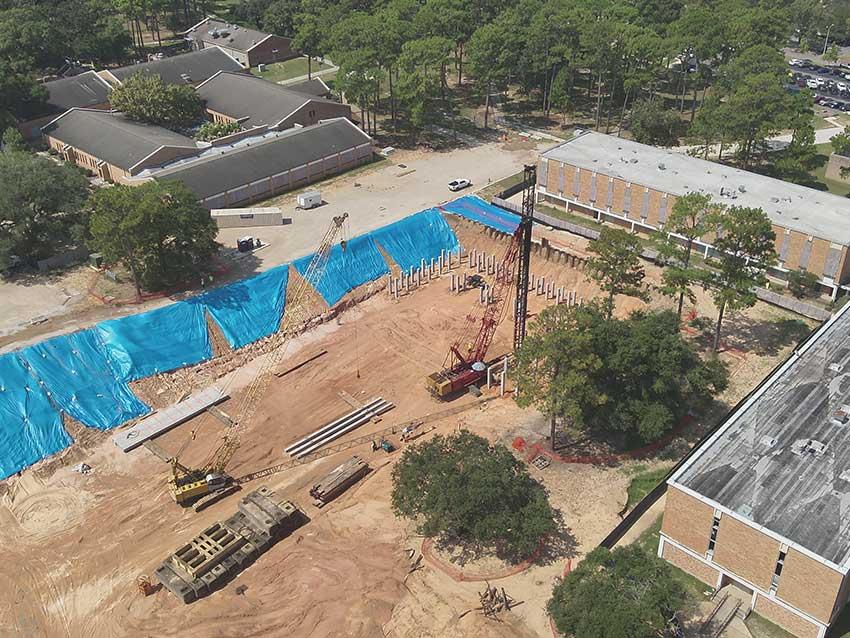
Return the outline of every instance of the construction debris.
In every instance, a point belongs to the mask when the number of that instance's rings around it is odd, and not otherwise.
[[[140,575],[137,579],[137,586],[141,594],[145,597],[149,596],[157,592],[161,588],[161,584],[153,585],[147,575]]]
[[[309,493],[314,499],[314,506],[321,508],[335,498],[352,485],[369,473],[370,469],[369,465],[356,455],[336,468],[312,486]]]
[[[155,573],[160,583],[186,604],[210,594],[228,582],[279,540],[305,523],[308,519],[291,501],[274,501],[274,493],[266,487],[261,487],[241,499],[236,513],[224,521],[213,524],[165,560]]]
[[[90,474],[92,467],[85,463],[80,463],[72,468],[73,471],[82,474]]]
[[[513,608],[523,603],[516,601],[507,595],[504,588],[491,587],[487,582],[486,587],[482,592],[479,592],[480,606],[476,608],[470,609],[460,614],[459,619],[473,611],[481,611],[484,616],[489,618],[498,620],[498,614],[504,611],[509,611]]]

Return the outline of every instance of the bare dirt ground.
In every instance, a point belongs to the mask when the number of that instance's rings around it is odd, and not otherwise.
[[[391,466],[400,453],[371,452],[368,443],[246,485],[243,490],[266,485],[301,505],[312,521],[275,546],[223,589],[187,607],[164,590],[144,599],[135,588],[136,576],[150,573],[171,552],[214,521],[227,517],[237,505],[231,497],[198,514],[178,508],[166,493],[167,466],[142,448],[123,456],[106,433],[86,431],[69,451],[0,484],[0,636],[199,636],[334,636],[411,638],[476,635],[501,638],[551,635],[544,607],[555,578],[601,540],[619,520],[630,477],[619,467],[557,464],[531,472],[544,484],[564,523],[560,535],[535,567],[497,582],[521,604],[496,624],[475,613],[459,616],[477,604],[481,583],[457,582],[430,565],[408,576],[407,549],[422,545],[411,524],[394,518],[390,508]],[[379,288],[355,291],[350,297],[366,299],[293,340],[285,363],[293,364],[325,348],[329,354],[284,377],[274,379],[228,470],[236,477],[283,461],[284,446],[351,409],[341,392],[362,400],[380,395],[398,405],[379,424],[369,424],[349,436],[358,436],[456,405],[475,402],[467,394],[448,405],[436,402],[425,390],[424,376],[440,368],[451,341],[464,328],[467,313],[479,311],[476,292],[450,294],[447,276],[395,301]],[[220,407],[232,411],[264,354],[258,345],[257,358],[242,366],[245,355],[222,352],[222,360],[158,378],[136,388],[145,398],[160,406],[169,403],[181,387],[208,385],[218,375],[233,397]],[[517,436],[542,439],[548,426],[535,410],[521,410],[507,397],[434,422],[438,434],[462,427],[508,444]],[[764,342],[757,334],[763,318],[788,316],[762,305],[727,324],[744,356],[725,354],[736,363],[732,387],[717,405],[730,406],[787,352],[790,341],[760,355],[745,348]],[[317,511],[306,492],[315,479],[356,453],[366,458],[376,471],[329,506]],[[220,422],[208,416],[194,419],[156,440],[172,454],[196,431],[181,461],[189,466],[202,463],[216,447],[224,430]],[[590,299],[596,292],[580,271],[533,256],[531,269]],[[467,222],[452,221],[463,245],[500,254],[506,246]],[[508,319],[500,328],[490,354],[508,351],[512,327]],[[70,466],[83,460],[94,468],[88,476],[74,473]],[[530,309],[536,314],[548,301],[531,294]],[[642,305],[635,300],[620,300],[618,314]],[[707,299],[699,299],[699,312],[713,316]]]

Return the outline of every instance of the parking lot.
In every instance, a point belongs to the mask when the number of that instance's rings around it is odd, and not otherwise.
[[[789,63],[792,83],[800,89],[805,88],[813,91],[815,103],[834,112],[850,112],[850,68],[843,66],[822,66],[806,59],[791,59]]]

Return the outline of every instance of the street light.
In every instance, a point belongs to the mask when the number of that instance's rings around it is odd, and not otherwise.
[[[822,56],[824,56],[827,50],[829,38],[829,33],[833,25],[832,23],[831,25],[829,25],[827,30],[825,42],[822,54]]]

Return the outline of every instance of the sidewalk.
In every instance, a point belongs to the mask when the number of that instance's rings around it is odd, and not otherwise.
[[[334,65],[330,68],[325,69],[314,72],[308,77],[307,74],[293,78],[279,81],[278,84],[283,85],[287,85],[294,84],[306,81],[311,78],[316,78],[328,75],[332,73],[336,73],[339,69],[339,67]]]

